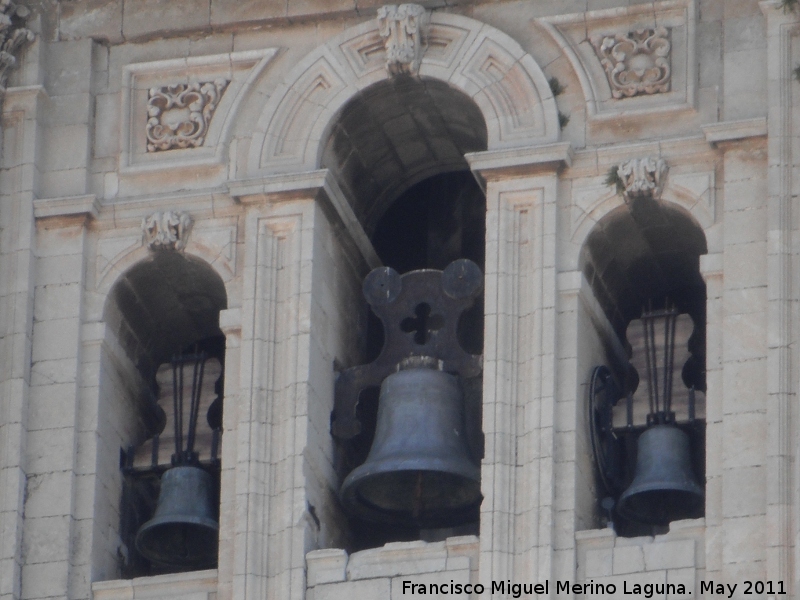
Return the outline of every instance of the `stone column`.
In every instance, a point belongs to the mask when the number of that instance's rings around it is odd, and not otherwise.
[[[93,431],[98,415],[82,412],[80,400],[83,301],[85,287],[83,262],[87,242],[86,223],[97,216],[99,205],[94,196],[33,201],[36,223],[36,263],[32,330],[30,387],[25,421],[26,441],[23,452],[26,480],[22,545],[25,550],[21,571],[22,597],[30,599],[56,597],[89,598],[89,552],[78,553],[79,540],[90,539],[94,505],[94,478],[81,470],[78,460],[79,431]],[[71,269],[64,268],[71,261]]]
[[[797,353],[792,351],[797,342],[798,304],[797,244],[793,239],[797,234],[793,207],[799,186],[793,175],[797,160],[793,155],[797,137],[796,126],[796,84],[794,77],[800,20],[797,10],[785,10],[782,1],[769,0],[759,3],[767,19],[768,163],[767,290],[768,314],[767,399],[768,445],[767,452],[766,579],[791,582],[786,591],[793,595],[798,591],[800,573],[795,565],[800,557],[798,512],[800,508],[800,495],[796,489],[799,445],[795,440],[798,430],[798,413],[794,406],[797,400]]]
[[[333,465],[333,444],[328,426],[333,405],[334,359],[353,365],[359,324],[353,306],[359,306],[361,277],[379,261],[341,191],[326,170],[295,175],[278,176],[254,183],[231,184],[231,194],[247,207],[241,321],[241,342],[237,374],[226,368],[226,377],[239,377],[235,417],[226,416],[226,446],[235,449],[235,472],[229,475],[223,458],[223,481],[235,480],[235,493],[228,495],[227,486],[223,486],[221,540],[230,535],[231,564],[220,564],[220,598],[254,600],[277,597],[298,600],[305,598],[305,554],[312,549],[343,545],[344,519],[332,494],[339,484]],[[223,530],[226,525],[234,529],[228,534]]]
[[[557,513],[554,504],[556,400],[556,226],[558,182],[557,169],[571,158],[569,144],[510,151],[485,152],[466,155],[471,167],[485,183],[487,195],[483,423],[485,454],[483,461],[480,548],[480,582],[490,591],[492,581],[505,580],[539,582],[552,577]]]
[[[3,399],[0,415],[0,599],[17,600],[21,595],[22,533],[27,469],[24,454],[31,375],[30,363],[33,316],[33,278],[35,273],[33,201],[37,155],[38,127],[37,116],[45,94],[41,86],[2,91],[3,110],[1,123],[6,155],[2,157],[0,176],[0,289],[0,361],[4,366],[0,371],[0,395]],[[9,65],[0,66],[1,83],[5,83]],[[14,60],[10,54],[5,61]]]

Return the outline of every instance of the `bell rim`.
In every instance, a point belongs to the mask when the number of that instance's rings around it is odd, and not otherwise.
[[[705,501],[705,490],[695,479],[687,477],[679,481],[673,480],[673,485],[665,489],[663,481],[654,481],[637,483],[637,476],[632,481],[620,495],[616,507],[617,513],[626,518],[637,522],[655,525],[666,525],[674,521],[690,518],[698,511]],[[679,493],[685,497],[684,502],[671,511],[671,515],[664,519],[655,519],[653,514],[646,511],[637,510],[631,507],[631,500],[638,495],[651,492],[672,493]],[[687,445],[690,440],[689,434],[685,431],[673,424],[658,424],[648,428],[638,437],[637,446],[645,438],[650,437],[666,436],[680,437]]]
[[[148,560],[161,565],[177,567],[196,566],[203,566],[213,563],[218,553],[218,542],[219,524],[215,520],[204,517],[190,517],[167,514],[150,519],[139,528],[135,540],[135,546],[138,553]],[[207,553],[203,553],[200,560],[187,561],[175,560],[164,560],[163,557],[147,550],[144,540],[148,535],[152,535],[154,529],[160,526],[174,524],[193,525],[213,531],[215,536]]]
[[[454,469],[430,468],[431,458],[426,458],[429,466],[413,468],[408,467],[396,468],[397,461],[384,459],[377,464],[363,464],[352,471],[347,477],[341,487],[339,496],[342,503],[352,515],[368,521],[393,525],[404,525],[424,527],[434,526],[447,527],[464,523],[469,513],[480,505],[483,500],[480,487],[480,467],[471,465],[466,469]],[[465,487],[475,485],[475,498],[461,506],[444,508],[429,511],[430,516],[414,519],[407,510],[389,510],[372,505],[359,495],[359,484],[372,476],[385,474],[416,473],[437,473],[459,477],[465,481]],[[403,459],[400,463],[407,463],[409,459]],[[444,463],[444,459],[433,459],[438,460]]]
[[[634,493],[625,498],[620,497],[616,509],[619,514],[628,519],[647,524],[658,525],[666,525],[672,522],[687,519],[695,518],[694,513],[698,511],[705,501],[705,496],[702,490],[687,490],[675,489],[665,490],[662,488],[644,489],[640,488]],[[651,518],[643,512],[630,508],[630,500],[633,496],[646,492],[654,492],[652,491],[667,492],[680,492],[685,494],[692,499],[691,503],[685,505],[685,510],[676,510],[675,514],[671,515],[666,519],[657,519]]]
[[[162,503],[165,485],[175,486],[184,476],[196,482],[201,481],[210,490],[213,485],[213,475],[199,465],[189,464],[181,464],[169,468],[161,476],[161,490],[159,494],[156,513],[138,528],[134,541],[135,550],[144,558],[154,564],[172,568],[204,568],[213,565],[217,558],[219,543],[219,524],[217,519],[199,514],[188,514],[174,510],[164,510]],[[202,545],[209,550],[207,552],[195,553],[191,559],[183,559],[177,556],[170,556],[150,550],[151,543],[158,527],[171,526],[191,526],[196,530],[200,530],[210,538]]]

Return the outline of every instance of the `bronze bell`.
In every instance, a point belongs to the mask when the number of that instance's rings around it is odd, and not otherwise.
[[[667,525],[670,521],[696,517],[702,510],[704,499],[703,489],[696,481],[691,464],[689,435],[673,425],[655,425],[645,430],[637,440],[638,452],[634,479],[620,497],[617,508],[622,515],[633,520],[656,525]]]
[[[214,492],[212,475],[197,466],[177,466],[169,469],[161,476],[161,488],[154,516],[139,529],[135,541],[137,550],[147,559],[164,566],[179,568],[191,567],[200,568],[213,566],[216,560],[218,541],[218,523],[214,516],[213,505]]]
[[[463,397],[456,377],[431,367],[438,361],[418,357],[413,366],[388,376],[381,385],[374,441],[366,461],[351,472],[344,482],[341,491],[342,501],[353,514],[370,521],[422,527],[445,527],[465,522],[480,503],[480,469],[471,458],[465,435]]]

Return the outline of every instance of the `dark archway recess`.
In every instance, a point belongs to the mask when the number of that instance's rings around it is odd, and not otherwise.
[[[602,219],[589,235],[581,256],[581,268],[591,287],[596,298],[619,339],[625,345],[630,357],[631,350],[626,337],[626,329],[631,321],[640,317],[645,310],[674,306],[679,312],[689,314],[694,322],[694,331],[688,343],[691,356],[682,370],[683,385],[701,392],[706,390],[705,364],[706,332],[706,286],[699,269],[699,257],[707,252],[705,235],[699,225],[682,209],[649,199],[637,199],[630,205],[622,206]],[[693,469],[699,481],[704,481],[705,465],[705,425],[704,412],[695,421],[678,425],[691,436],[691,460]],[[637,440],[642,428],[632,428],[628,434],[620,434],[621,477],[625,488],[633,478],[636,462]],[[639,377],[629,365],[609,364],[620,385],[623,398],[639,386]],[[615,526],[619,535],[630,536],[658,533],[652,526],[627,521],[617,515]]]
[[[121,344],[146,381],[150,380],[161,363],[169,360],[174,353],[179,352],[197,341],[222,335],[219,325],[219,311],[227,307],[227,298],[224,283],[216,272],[202,260],[177,252],[165,250],[153,252],[149,259],[137,264],[121,277],[112,290],[106,312],[106,323],[113,328]]]
[[[352,199],[354,210],[368,234],[372,236],[378,221],[390,205],[413,185],[429,177],[442,173],[469,170],[464,153],[487,149],[487,130],[481,111],[468,96],[439,80],[400,76],[377,84],[360,92],[343,108],[331,129],[321,157],[321,166],[331,170]]]
[[[707,252],[706,240],[701,228],[680,209],[647,200],[639,200],[630,208],[622,207],[600,221],[586,240],[580,265],[596,297],[620,339],[624,341],[626,328],[630,321],[639,317],[647,304],[660,309],[666,300],[675,305],[679,311],[689,313],[695,324],[695,333],[690,342],[694,362],[692,380],[697,389],[705,390],[705,352],[706,286],[699,270],[699,257]]]
[[[321,158],[322,166],[330,169],[349,198],[356,213],[383,264],[403,273],[419,269],[443,269],[457,258],[468,258],[484,269],[485,223],[486,204],[484,195],[470,171],[463,154],[487,149],[486,125],[479,109],[470,98],[442,81],[400,76],[367,88],[345,105],[331,130]],[[478,510],[472,521],[456,528],[424,530],[350,520],[351,550],[381,546],[388,541],[443,539],[449,535],[478,533]],[[342,479],[365,460],[373,441],[377,415],[378,389],[366,389],[360,396],[357,413],[363,432],[339,445],[338,469]],[[466,427],[471,452],[478,461],[483,454],[481,425],[482,378],[463,381]],[[458,342],[471,354],[483,353],[483,297],[459,321]],[[368,324],[362,340],[364,363],[373,361],[383,345],[382,325],[364,304]]]
[[[161,566],[149,563],[137,552],[134,541],[141,526],[153,516],[159,494],[161,476],[169,467],[169,460],[155,459],[158,444],[150,439],[157,434],[165,434],[165,411],[173,407],[161,407],[156,402],[158,391],[156,372],[159,366],[170,361],[176,355],[203,353],[218,360],[224,369],[224,337],[219,327],[219,311],[227,307],[227,296],[223,280],[205,261],[170,250],[158,250],[128,270],[112,288],[104,315],[105,321],[129,361],[129,370],[138,372],[139,388],[126,391],[135,407],[134,417],[139,423],[132,438],[120,440],[120,465],[122,472],[122,486],[120,504],[120,537],[128,550],[120,563],[121,577],[129,578],[187,569]],[[214,430],[212,448],[203,447],[199,466],[212,476],[212,490],[209,504],[217,512],[219,503],[219,443],[222,420],[223,375],[213,384],[216,396],[207,413],[199,416],[199,427]],[[153,456],[152,461],[142,459],[142,455]]]

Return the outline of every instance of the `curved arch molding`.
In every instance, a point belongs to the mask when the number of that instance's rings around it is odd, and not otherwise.
[[[471,97],[483,114],[487,126],[489,150],[545,144],[558,141],[560,132],[556,105],[546,77],[536,62],[513,39],[496,29],[472,19],[452,14],[434,13],[431,17],[426,49],[420,64],[419,77],[442,80]],[[322,144],[340,109],[358,92],[375,83],[388,79],[384,43],[379,33],[377,20],[371,20],[348,30],[306,56],[288,76],[266,105],[255,129],[247,166],[247,176],[318,168]]]

